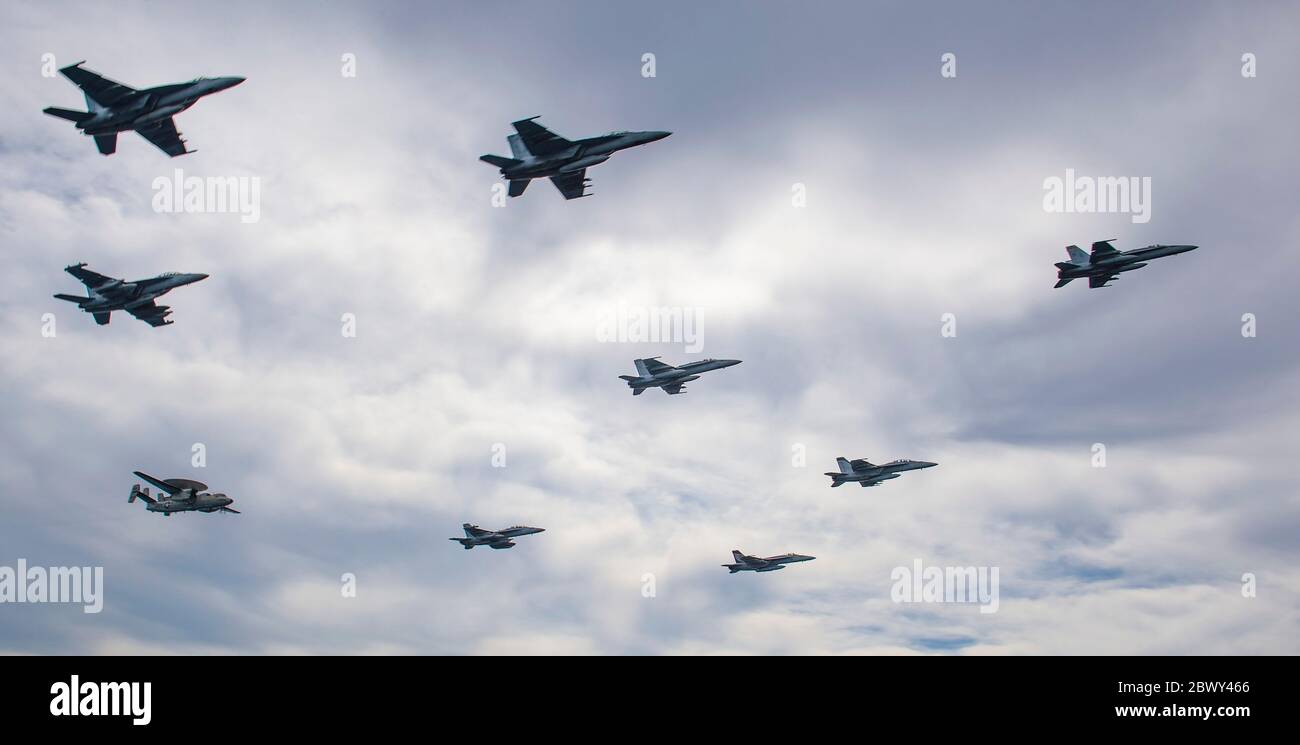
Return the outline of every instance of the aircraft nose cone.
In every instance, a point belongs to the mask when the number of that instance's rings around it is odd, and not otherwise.
[[[938,465],[937,463],[931,462],[920,461],[919,464],[921,468],[926,468],[933,467]]]
[[[645,133],[646,137],[646,142],[654,142],[665,138],[671,135],[673,133],[666,131],[653,131]]]
[[[724,366],[728,367],[740,364],[743,360],[724,360],[725,365]]]

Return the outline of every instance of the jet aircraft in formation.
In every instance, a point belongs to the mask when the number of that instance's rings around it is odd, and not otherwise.
[[[169,518],[173,513],[195,511],[207,513],[222,512],[239,514],[239,511],[231,508],[233,499],[224,494],[207,493],[208,486],[198,481],[180,478],[159,479],[135,470],[134,475],[157,487],[161,491],[157,499],[151,497],[148,487],[142,489],[138,483],[132,486],[128,503],[133,503],[138,499],[146,503],[147,511],[160,513]]]
[[[514,158],[488,154],[480,156],[480,160],[498,167],[501,175],[509,181],[508,195],[515,198],[523,194],[532,179],[548,177],[566,200],[592,195],[585,191],[591,181],[585,178],[586,168],[605,162],[618,151],[660,140],[672,134],[664,131],[620,132],[572,141],[561,137],[535,122],[538,116],[513,122],[516,133],[507,137]]]
[[[732,574],[743,571],[766,572],[775,571],[785,568],[786,564],[809,561],[816,557],[791,553],[768,557],[761,557],[745,555],[738,550],[732,550],[734,563],[720,565],[729,569],[729,573]]]
[[[876,486],[883,481],[898,478],[903,472],[936,466],[938,463],[902,459],[876,466],[865,459],[849,460],[840,456],[836,461],[841,471],[824,473],[832,479],[831,487],[837,487],[849,482],[855,482],[864,487]]]
[[[634,360],[638,376],[625,375],[619,376],[632,390],[633,395],[639,395],[649,388],[661,388],[670,395],[685,393],[684,384],[699,378],[702,373],[720,369],[740,364],[741,360],[717,359],[706,359],[688,363],[675,367],[662,362],[656,357]]]
[[[466,537],[454,537],[449,539],[458,542],[467,550],[471,549],[476,546],[485,545],[493,549],[509,549],[516,545],[511,539],[521,536],[544,532],[543,528],[523,526],[515,526],[495,531],[485,530],[469,523],[464,523],[462,527]]]
[[[110,156],[116,149],[118,133],[133,130],[171,157],[189,153],[172,117],[192,106],[200,98],[232,87],[245,81],[242,77],[199,78],[191,81],[138,90],[105,78],[81,67],[81,62],[62,68],[60,72],[83,91],[88,110],[84,112],[54,107],[44,108],[44,113],[74,122],[77,129],[94,138],[99,153]]]
[[[170,312],[169,306],[156,305],[155,299],[178,287],[194,283],[207,278],[206,274],[167,273],[151,278],[128,282],[124,280],[110,278],[87,269],[85,262],[64,268],[67,272],[81,281],[87,290],[87,296],[55,294],[54,298],[75,303],[84,311],[92,314],[99,325],[108,325],[112,311],[124,311],[154,327],[169,325],[174,322],[166,319]]]
[[[1063,287],[1074,279],[1088,278],[1090,288],[1104,287],[1121,273],[1131,271],[1145,267],[1150,260],[1195,250],[1197,245],[1156,245],[1121,252],[1114,248],[1110,240],[1093,242],[1090,254],[1086,254],[1077,246],[1071,245],[1066,248],[1071,261],[1056,263],[1058,278],[1055,288]]]

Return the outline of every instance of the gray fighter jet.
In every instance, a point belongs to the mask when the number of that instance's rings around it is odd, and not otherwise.
[[[548,177],[566,200],[589,196],[585,191],[590,182],[585,176],[586,168],[605,162],[617,151],[660,140],[672,134],[666,131],[620,132],[573,141],[562,138],[534,121],[537,116],[512,123],[517,133],[507,136],[514,158],[487,154],[479,159],[498,167],[502,176],[509,181],[509,197],[521,196],[532,179]]]
[[[204,483],[187,479],[158,479],[139,471],[134,471],[136,476],[155,486],[161,491],[157,499],[151,497],[148,488],[141,489],[138,483],[133,485],[128,502],[132,503],[139,499],[145,503],[148,511],[161,513],[168,517],[177,512],[197,511],[206,513],[221,512],[241,514],[228,506],[233,503],[233,499],[224,494],[205,493],[208,488]]]
[[[1155,245],[1123,252],[1117,250],[1110,244],[1113,239],[1093,243],[1091,255],[1086,254],[1077,246],[1071,245],[1066,248],[1071,262],[1061,262],[1054,264],[1058,269],[1058,281],[1054,287],[1061,288],[1074,279],[1088,278],[1090,288],[1104,287],[1120,273],[1139,269],[1146,266],[1149,260],[1195,250],[1197,245]]]
[[[170,156],[174,157],[189,153],[176,127],[172,117],[193,105],[200,98],[229,88],[245,81],[242,77],[199,78],[191,81],[138,90],[107,79],[80,66],[82,61],[59,71],[82,90],[89,110],[85,112],[54,107],[44,108],[44,113],[74,122],[77,129],[94,138],[100,153],[110,155],[115,152],[118,133],[133,130]]]
[[[768,572],[783,569],[786,564],[812,560],[816,557],[791,553],[776,556],[766,557],[748,556],[737,550],[733,550],[732,554],[735,563],[720,565],[727,568],[731,574],[743,571]]]
[[[884,481],[897,478],[904,472],[932,467],[938,463],[901,459],[881,465],[875,465],[864,459],[849,460],[840,456],[837,460],[840,472],[828,472],[824,474],[832,478],[832,487],[838,487],[847,482],[856,482],[863,487],[875,486]]]
[[[169,325],[174,322],[166,319],[170,312],[169,307],[156,305],[154,300],[175,288],[206,279],[209,275],[199,274],[167,273],[151,278],[128,282],[121,279],[113,279],[86,269],[85,262],[64,268],[67,272],[82,282],[87,289],[88,297],[55,293],[54,298],[76,303],[83,311],[93,314],[98,325],[108,325],[112,311],[122,310],[154,327]]]
[[[741,360],[718,359],[707,359],[689,363],[676,367],[660,362],[657,357],[634,360],[638,376],[623,375],[619,376],[632,390],[633,395],[641,395],[647,388],[659,387],[671,395],[683,393],[685,383],[699,378],[702,373],[740,364]]]
[[[475,525],[464,523],[462,527],[466,535],[465,538],[454,537],[449,539],[458,542],[467,550],[471,549],[475,546],[485,545],[493,549],[509,549],[516,545],[511,539],[516,537],[544,532],[543,528],[523,526],[516,526],[497,531],[484,530]]]

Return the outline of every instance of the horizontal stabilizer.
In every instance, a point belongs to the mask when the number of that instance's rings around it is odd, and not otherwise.
[[[1073,278],[1065,278],[1059,280],[1054,286],[1054,288],[1060,288],[1066,286],[1070,282],[1071,282]]]
[[[501,168],[508,168],[522,163],[524,161],[495,155],[487,154],[480,156],[480,160]]]
[[[517,197],[523,194],[530,182],[528,179],[519,179],[517,180],[511,180],[509,183],[508,195],[511,197]]]
[[[44,113],[67,120],[78,122],[86,121],[94,116],[91,112],[84,112],[54,107],[48,107],[43,110]]]
[[[91,298],[66,294],[54,294],[54,298],[79,304],[90,301]]]

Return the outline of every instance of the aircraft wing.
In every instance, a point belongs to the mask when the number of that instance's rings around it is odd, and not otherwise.
[[[138,319],[145,322],[154,327],[168,325],[173,322],[166,320],[166,316],[170,314],[169,306],[159,306],[151,300],[146,304],[126,309],[129,314]]]
[[[1113,273],[1094,275],[1089,277],[1089,287],[1094,288],[1105,287],[1109,281],[1113,280],[1117,276]]]
[[[856,470],[862,470],[877,467],[865,459],[855,459],[850,462],[851,466]]]
[[[572,147],[572,142],[557,135],[534,121],[538,116],[511,123],[518,133],[529,153],[538,156],[548,156]]]
[[[473,538],[482,536],[490,532],[473,525],[468,524],[464,524],[463,529],[467,537]]]
[[[672,366],[653,358],[647,358],[642,361],[646,369],[647,374],[653,375],[677,369]]]
[[[160,490],[170,495],[176,495],[181,489],[167,482],[148,475],[140,471],[134,471],[134,475],[148,482]]]
[[[111,278],[93,271],[86,269],[86,264],[79,264],[67,267],[64,270],[73,276],[83,283],[89,290],[102,285],[107,282],[111,281]]]
[[[1094,242],[1091,247],[1091,258],[1094,262],[1098,259],[1105,258],[1120,253],[1110,244],[1110,240]]]
[[[585,176],[585,168],[580,170],[550,177],[551,181],[567,200],[589,196],[584,192],[589,183]]]
[[[146,126],[137,128],[135,131],[151,143],[172,157],[174,157],[188,153],[185,142],[181,137],[172,118],[167,118]]]
[[[104,107],[110,107],[125,98],[137,92],[135,89],[108,79],[88,70],[81,68],[79,63],[60,69],[60,72],[83,91],[87,98]]]

